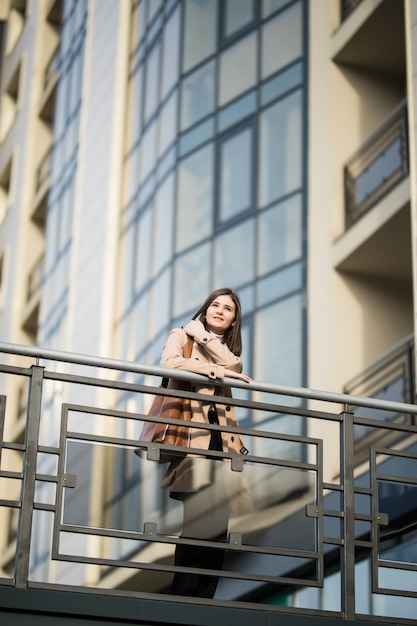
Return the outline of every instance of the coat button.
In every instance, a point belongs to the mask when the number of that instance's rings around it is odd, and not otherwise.
[[[231,409],[230,405],[227,405],[226,407],[226,411],[230,411]]]
[[[205,343],[208,341],[207,337],[204,337],[203,340],[204,344]]]
[[[234,442],[235,438],[234,440],[234,436],[231,436],[231,441]]]

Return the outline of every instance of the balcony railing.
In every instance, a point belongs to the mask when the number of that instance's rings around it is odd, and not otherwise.
[[[344,169],[345,203],[345,220],[346,230],[350,227],[391,190],[409,174],[407,118],[407,109],[406,100],[400,104],[384,122],[367,140],[346,165]]]
[[[143,422],[157,419],[147,417],[147,407],[154,394],[171,395],[172,391],[149,383],[162,374],[201,383],[204,377],[159,367],[2,343],[1,347],[0,382],[2,389],[20,389],[27,380],[27,416],[24,443],[10,439],[13,420],[5,393],[0,396],[0,541],[13,541],[2,551],[0,577],[0,609],[22,610],[22,604],[55,617],[59,610],[79,615],[87,594],[90,618],[94,602],[97,616],[108,617],[110,599],[130,599],[123,609],[135,623],[181,624],[236,623],[241,610],[249,621],[239,623],[276,625],[287,619],[328,618],[329,625],[344,622],[414,624],[417,606],[416,576],[417,428],[414,423],[417,405],[257,382],[226,381],[234,390],[234,399],[215,396],[216,403],[236,406],[241,428],[194,423],[195,428],[229,431],[242,436],[250,453],[244,456],[214,451],[187,450],[189,457],[198,463],[221,462],[236,488],[250,494],[251,507],[232,516],[226,541],[181,535],[182,515],[180,503],[167,497],[160,485],[166,466],[158,463],[161,446],[146,444],[141,458],[135,454]],[[214,600],[182,598],[168,594],[172,573],[185,570],[172,561],[177,544],[224,549],[228,555],[222,570],[202,570],[195,566],[187,571],[220,576],[220,583]],[[370,442],[367,456],[355,467],[355,429],[359,427],[390,434],[382,446],[377,437]],[[212,396],[177,390],[175,396],[212,402]],[[55,592],[53,604],[36,602],[33,593]],[[233,618],[213,618],[212,609],[236,612]],[[393,420],[377,419],[380,413],[393,415]],[[373,413],[361,418],[363,408]],[[11,524],[18,534],[8,533]]]

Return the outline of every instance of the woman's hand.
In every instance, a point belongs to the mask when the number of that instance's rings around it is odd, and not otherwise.
[[[246,374],[236,372],[230,369],[225,369],[224,373],[225,377],[236,378],[248,383],[252,380],[249,376],[245,375]]]

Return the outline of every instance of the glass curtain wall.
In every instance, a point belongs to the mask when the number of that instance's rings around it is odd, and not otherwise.
[[[240,293],[244,317],[244,371],[260,381],[296,386],[305,385],[305,322],[306,146],[305,107],[306,61],[306,3],[302,0],[132,0],[131,45],[127,111],[124,194],[120,238],[120,293],[117,325],[117,343],[121,359],[158,364],[168,329],[188,321],[212,289],[228,285]],[[261,425],[255,415],[239,414],[240,424],[298,434],[302,427],[296,418],[272,415]],[[120,463],[124,486],[132,482],[138,466]],[[144,493],[144,502],[159,496]],[[117,516],[124,506],[120,501]]]
[[[60,46],[58,57],[58,79],[54,126],[54,141],[51,159],[51,185],[47,209],[45,262],[42,299],[42,321],[40,329],[40,346],[61,350],[66,329],[70,286],[70,258],[72,251],[72,242],[75,181],[78,161],[79,127],[81,111],[82,80],[87,17],[87,0],[64,0],[62,17]],[[35,580],[46,580],[51,575],[50,558],[53,518],[46,520],[45,515],[41,520],[35,510],[33,524],[33,535],[36,539],[32,544],[32,570],[29,575]],[[45,388],[45,397],[40,437],[40,443],[44,445],[55,445],[59,438],[59,421],[55,416],[61,412],[62,397],[52,385]],[[39,455],[37,472],[53,473],[54,461],[51,455]],[[39,483],[37,497],[41,500],[48,488],[46,483]]]

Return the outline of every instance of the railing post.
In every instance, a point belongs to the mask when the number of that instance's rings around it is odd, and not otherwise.
[[[342,599],[341,597],[342,610],[346,620],[354,620],[355,616],[355,524],[354,501],[354,462],[353,458],[354,442],[354,414],[348,410],[349,406],[345,405],[341,427],[341,482],[343,486],[343,511],[344,515],[343,532],[343,544],[341,568]]]
[[[29,390],[27,420],[25,438],[25,453],[21,494],[21,511],[17,537],[16,587],[27,587],[28,582],[30,550],[35,489],[38,440],[39,436],[43,379],[44,367],[32,366],[32,372]]]

